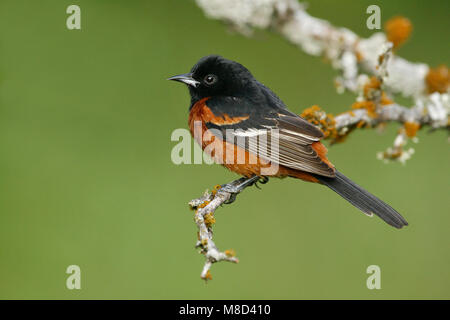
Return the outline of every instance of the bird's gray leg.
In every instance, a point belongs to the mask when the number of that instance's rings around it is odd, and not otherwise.
[[[237,195],[243,190],[247,187],[257,183],[260,179],[262,184],[267,183],[268,179],[267,177],[262,178],[258,176],[253,176],[249,178],[243,177],[232,182],[221,186],[221,190],[227,192],[231,193],[230,199],[224,203],[229,204],[235,201]]]

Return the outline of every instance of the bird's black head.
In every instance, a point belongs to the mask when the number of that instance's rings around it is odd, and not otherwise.
[[[203,98],[219,96],[231,96],[238,97],[246,95],[250,95],[257,90],[257,83],[251,73],[245,67],[238,63],[216,55],[211,55],[201,58],[196,65],[192,68],[190,73],[182,74],[167,79],[182,82],[188,85],[191,97],[191,105]]]

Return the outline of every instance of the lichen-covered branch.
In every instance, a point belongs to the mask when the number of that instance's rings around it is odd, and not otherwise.
[[[200,249],[200,253],[204,254],[205,258],[205,263],[200,277],[205,280],[211,280],[212,278],[210,271],[212,264],[221,261],[227,261],[237,263],[239,262],[235,255],[234,250],[226,250],[222,252],[218,249],[213,240],[213,234],[212,227],[215,222],[214,213],[218,208],[229,200],[232,194],[223,190],[219,184],[211,192],[206,191],[202,197],[190,201],[189,204],[191,208],[195,210],[195,214],[194,219],[198,229],[198,239],[195,247]]]
[[[414,142],[418,141],[416,134],[421,127],[428,126],[434,129],[448,128],[448,120],[450,109],[450,103],[449,94],[436,92],[429,95],[425,95],[415,100],[416,104],[411,107],[402,106],[393,102],[383,89],[385,81],[389,74],[387,71],[388,61],[392,58],[392,43],[387,43],[379,57],[379,64],[376,69],[375,75],[370,78],[366,77],[357,87],[355,91],[358,95],[356,101],[349,110],[334,117],[316,106],[307,109],[300,115],[320,128],[325,134],[325,138],[329,138],[332,143],[341,142],[356,128],[374,128],[382,126],[388,122],[397,122],[402,124],[394,141],[393,147],[389,147],[386,151],[377,153],[378,158],[384,160],[396,160],[403,163],[410,158],[414,151],[413,147],[407,150],[403,148],[407,143],[410,137]]]
[[[250,35],[253,28],[274,30],[308,54],[316,56],[324,56],[334,68],[340,71],[341,75],[337,78],[339,87],[356,91],[359,76],[362,71],[371,74],[376,73],[379,62],[379,57],[383,50],[383,45],[389,41],[398,47],[407,39],[412,28],[408,20],[400,17],[391,20],[386,24],[387,34],[377,32],[367,39],[361,38],[349,29],[334,26],[325,20],[314,17],[308,14],[305,9],[305,5],[295,0],[230,0],[226,1],[218,0],[196,0],[197,4],[202,8],[208,17],[224,21],[232,25],[238,31],[246,35]],[[422,63],[413,63],[396,56],[389,63],[387,70],[390,76],[385,85],[394,92],[401,93],[406,96],[415,96],[427,91],[425,79],[429,71],[429,67]]]
[[[381,154],[383,159],[405,161],[412,153],[404,154],[401,147],[405,145],[408,137],[414,137],[412,133],[429,124],[433,129],[448,128],[450,107],[449,102],[450,72],[445,65],[434,69],[423,63],[413,63],[398,56],[394,53],[408,38],[412,30],[412,24],[407,18],[395,17],[385,23],[385,33],[377,32],[368,38],[361,38],[349,29],[334,26],[327,21],[307,14],[305,5],[295,0],[195,0],[202,9],[208,17],[224,21],[246,36],[251,35],[253,29],[270,29],[275,31],[310,55],[325,57],[332,67],[338,71],[335,84],[339,94],[347,90],[357,94],[357,98],[350,111],[341,114],[334,118],[323,113],[315,114],[317,110],[305,110],[303,116],[311,115],[311,122],[317,121],[321,125],[328,136],[334,142],[341,142],[354,128],[373,127],[388,122],[401,122],[404,126],[395,140],[394,147]],[[413,99],[414,103],[410,108],[396,104],[394,97],[399,94]]]

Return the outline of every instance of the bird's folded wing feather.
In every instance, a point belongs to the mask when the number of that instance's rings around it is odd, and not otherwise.
[[[222,101],[208,100],[206,104],[215,117],[207,119],[206,126],[214,134],[221,138],[265,159],[289,168],[329,177],[335,177],[335,169],[322,160],[312,145],[323,137],[323,133],[316,127],[297,115],[284,108],[266,107],[262,106],[257,109],[236,98],[222,98]],[[243,119],[238,121],[224,121],[224,119]]]

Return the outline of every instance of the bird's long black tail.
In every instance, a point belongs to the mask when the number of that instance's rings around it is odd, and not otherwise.
[[[332,178],[320,176],[316,176],[319,181],[330,188],[363,212],[369,215],[374,214],[378,216],[390,225],[399,228],[408,225],[407,221],[394,209],[390,206],[355,183],[340,172],[336,171],[336,177]]]

